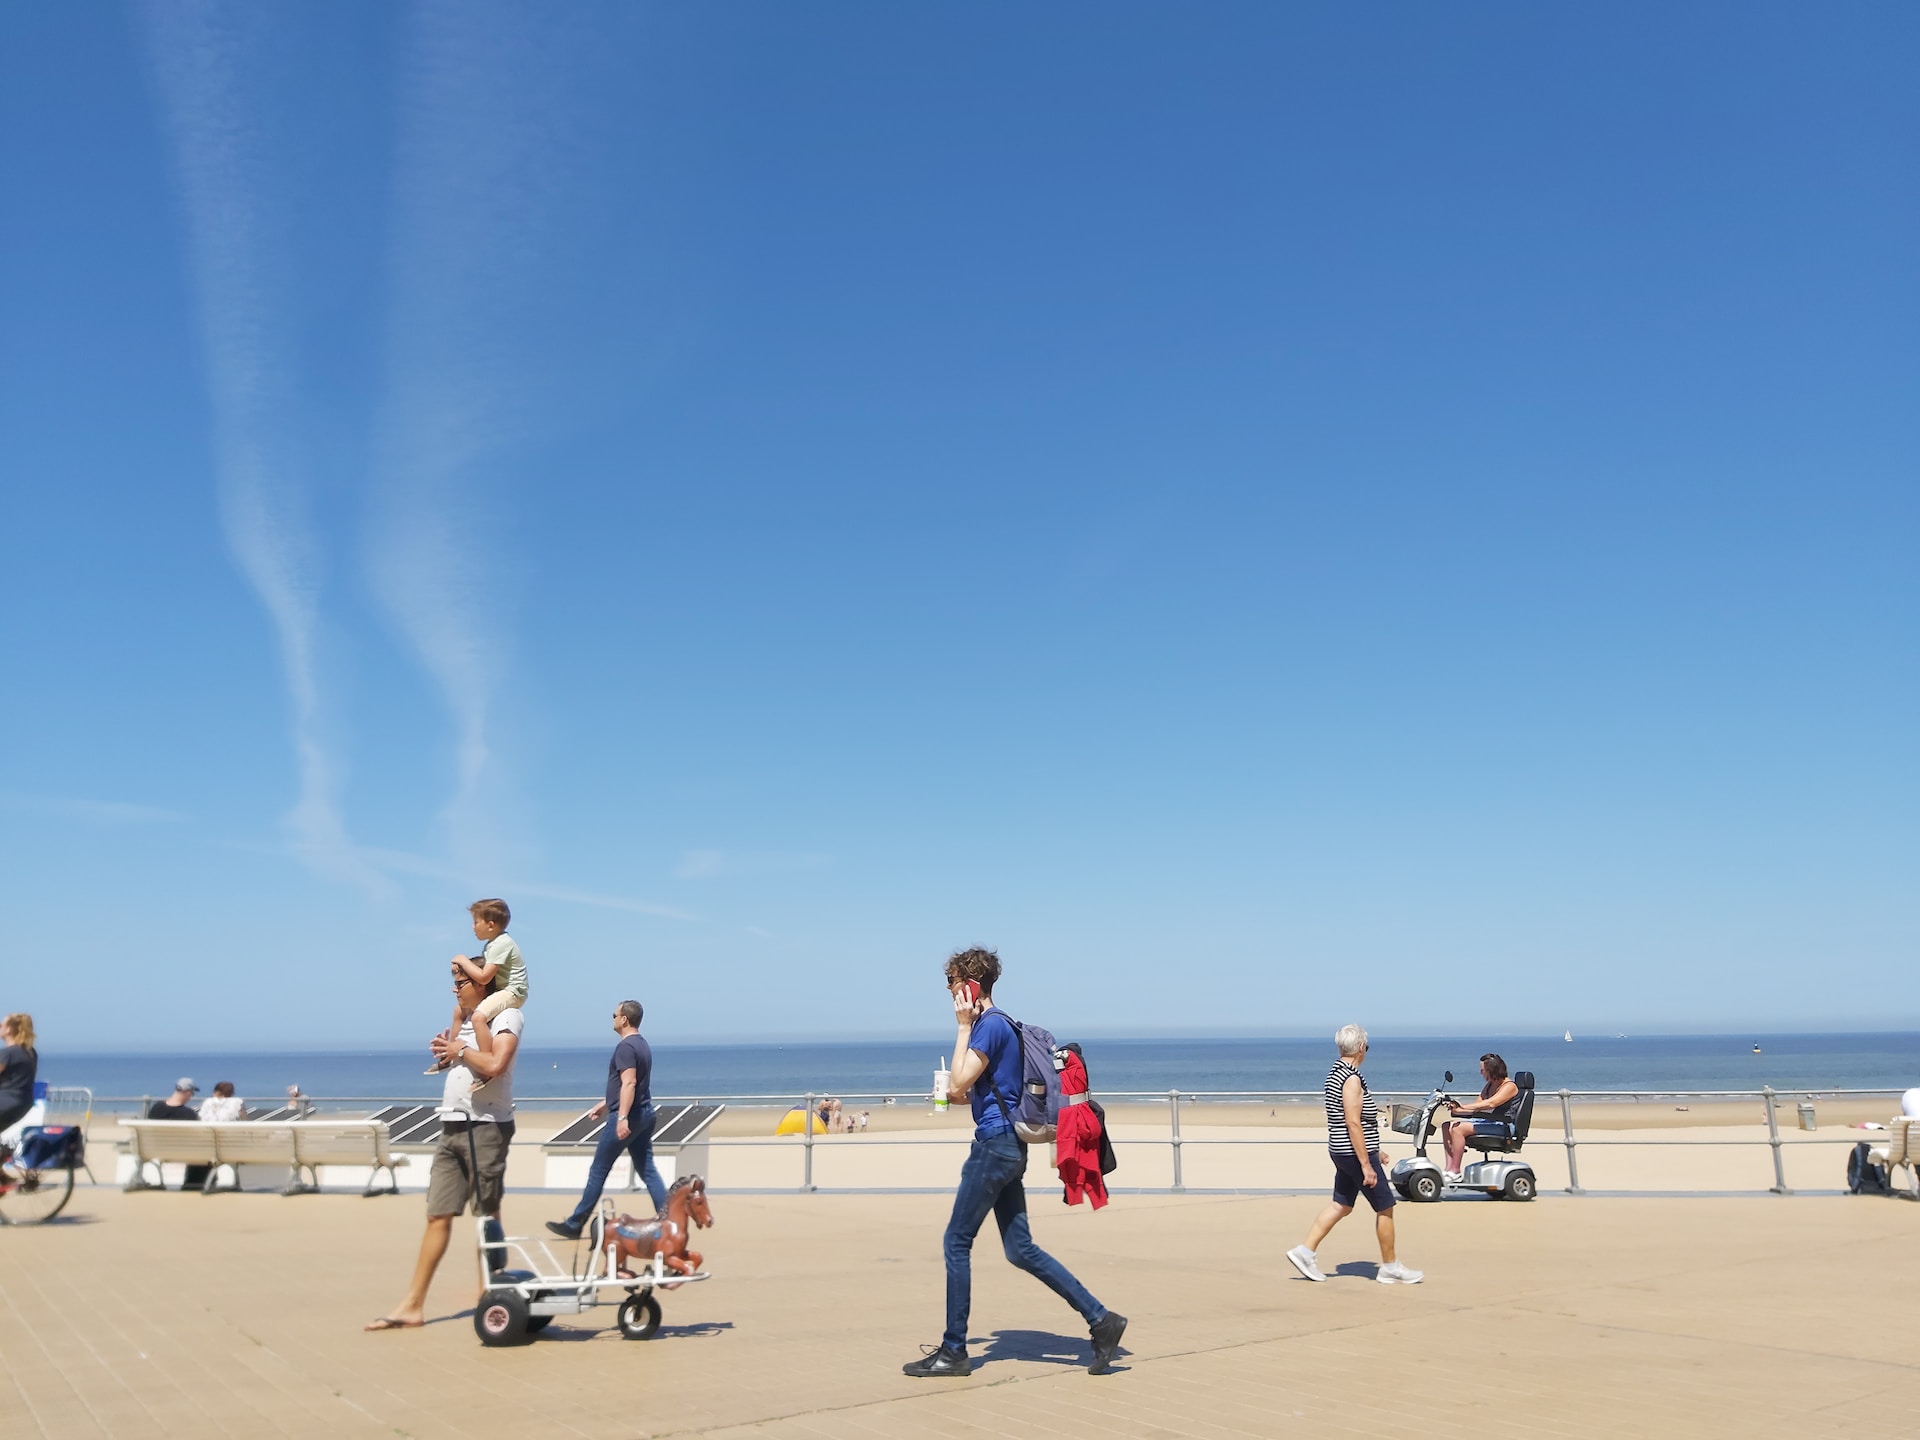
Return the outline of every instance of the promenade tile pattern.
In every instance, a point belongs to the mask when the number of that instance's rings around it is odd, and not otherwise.
[[[989,1225],[976,1252],[975,1374],[965,1381],[911,1382],[897,1370],[941,1329],[943,1199],[931,1196],[715,1196],[718,1227],[701,1238],[715,1279],[662,1296],[667,1322],[651,1342],[623,1342],[611,1328],[612,1307],[555,1323],[538,1343],[515,1350],[482,1350],[470,1326],[474,1265],[458,1242],[441,1272],[424,1330],[365,1336],[357,1327],[400,1293],[420,1234],[420,1198],[136,1195],[82,1187],[69,1224],[0,1230],[0,1400],[12,1436],[180,1436],[955,1437],[1259,1437],[1361,1432],[1480,1437],[1493,1428],[1533,1436],[1914,1437],[1920,1424],[1920,1204],[1867,1198],[1577,1199],[1549,1196],[1530,1206],[1462,1202],[1400,1210],[1402,1257],[1430,1275],[1419,1288],[1374,1284],[1371,1227],[1364,1213],[1342,1224],[1321,1252],[1334,1280],[1318,1287],[1296,1278],[1282,1258],[1320,1203],[1309,1198],[1125,1197],[1100,1214],[1062,1208],[1036,1186],[1036,1235],[1131,1321],[1120,1371],[1087,1377],[1085,1329],[1050,1293],[1003,1263]],[[527,1234],[562,1203],[520,1194],[508,1200],[509,1227]]]

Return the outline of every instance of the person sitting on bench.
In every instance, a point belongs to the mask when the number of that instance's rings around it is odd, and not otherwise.
[[[1505,1136],[1510,1133],[1511,1109],[1519,1101],[1520,1089],[1510,1077],[1506,1063],[1497,1053],[1487,1053],[1480,1058],[1480,1069],[1485,1083],[1476,1102],[1452,1102],[1453,1118],[1442,1123],[1445,1154],[1444,1178],[1450,1183],[1459,1181],[1464,1165],[1464,1156],[1469,1138],[1477,1134]]]

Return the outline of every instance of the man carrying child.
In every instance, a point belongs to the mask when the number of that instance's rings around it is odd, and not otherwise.
[[[424,1322],[424,1304],[433,1275],[449,1246],[453,1219],[475,1198],[477,1211],[494,1223],[488,1227],[497,1234],[509,1146],[514,1130],[511,1072],[525,1021],[518,1007],[501,1009],[490,1021],[484,1014],[487,991],[471,967],[456,959],[452,967],[456,1032],[435,1036],[430,1045],[446,1076],[440,1108],[441,1137],[433,1160],[427,1198],[427,1221],[411,1284],[399,1305],[363,1327],[368,1330],[415,1328]]]

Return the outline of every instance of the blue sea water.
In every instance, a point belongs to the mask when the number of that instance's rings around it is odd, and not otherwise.
[[[1509,1036],[1484,1039],[1376,1036],[1365,1073],[1379,1092],[1421,1091],[1449,1068],[1464,1083],[1473,1077],[1483,1049],[1501,1052],[1511,1068],[1534,1070],[1541,1089],[1630,1091],[1776,1090],[1899,1089],[1920,1085],[1920,1031],[1845,1034],[1605,1037]],[[43,1054],[40,1077],[55,1085],[87,1085],[99,1098],[164,1095],[178,1075],[192,1075],[206,1093],[217,1080],[232,1080],[241,1096],[268,1101],[296,1082],[309,1096],[436,1099],[440,1081],[420,1073],[423,1057],[416,1051],[221,1053],[69,1054]],[[796,1098],[806,1093],[909,1098],[926,1094],[943,1048],[938,1037],[923,1040],[826,1044],[656,1045],[654,1093],[682,1097],[758,1095]],[[1083,1042],[1095,1092],[1317,1091],[1332,1059],[1330,1041],[1304,1038],[1218,1039],[1103,1039]],[[516,1094],[523,1099],[595,1096],[603,1089],[609,1047],[547,1048],[529,1045],[516,1069]]]

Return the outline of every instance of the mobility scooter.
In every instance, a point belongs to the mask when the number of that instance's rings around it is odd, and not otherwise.
[[[1527,1162],[1507,1157],[1519,1152],[1529,1131],[1534,1102],[1534,1075],[1529,1071],[1516,1071],[1512,1077],[1519,1092],[1508,1117],[1499,1120],[1505,1134],[1475,1134],[1466,1141],[1469,1148],[1480,1152],[1483,1158],[1465,1165],[1459,1181],[1447,1182],[1441,1166],[1426,1156],[1427,1141],[1435,1129],[1435,1113],[1451,1098],[1437,1085],[1418,1108],[1395,1106],[1395,1110],[1411,1109],[1411,1114],[1395,1117],[1391,1129],[1415,1137],[1415,1154],[1394,1164],[1388,1178],[1401,1196],[1415,1202],[1437,1202],[1447,1190],[1476,1191],[1498,1198],[1530,1202],[1537,1194],[1536,1174]],[[1453,1073],[1446,1071],[1442,1085],[1452,1083]]]

